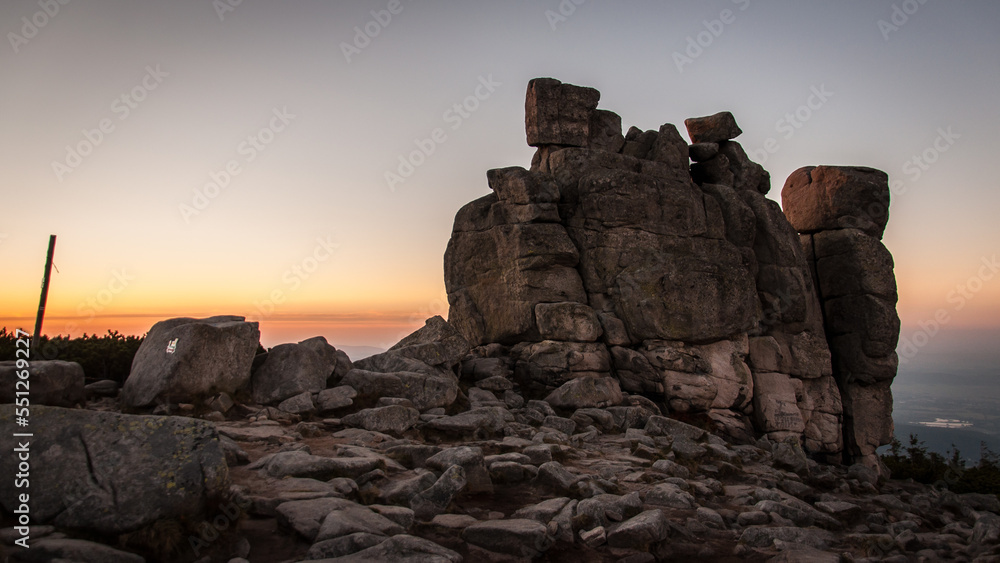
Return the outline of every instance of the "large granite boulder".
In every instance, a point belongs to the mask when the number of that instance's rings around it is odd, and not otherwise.
[[[335,386],[336,382],[352,369],[353,365],[349,357],[344,351],[340,350],[329,344],[324,336],[317,336],[298,342],[299,345],[311,349],[319,355],[322,359],[330,368],[330,376],[327,382],[327,387],[331,387]]]
[[[259,344],[260,333],[256,322],[246,322],[243,316],[218,316],[204,319],[178,318],[158,322],[149,331],[134,357],[130,373],[122,389],[121,403],[126,410],[152,407],[159,404],[193,403],[219,393],[233,394],[245,385],[249,379],[254,356]]]
[[[17,391],[27,391],[31,404],[67,407],[72,407],[85,401],[86,396],[84,371],[80,363],[54,360],[50,361],[33,360],[28,362],[29,368],[25,370],[17,369],[17,361],[0,361],[0,403],[14,403],[16,399],[25,395],[17,395]],[[28,375],[27,380],[18,376],[26,371]]]
[[[328,380],[337,365],[326,359],[310,345],[288,343],[275,346],[269,350],[262,364],[251,374],[252,394],[254,402],[260,404],[274,404],[305,392],[317,392],[326,389]]]
[[[211,423],[187,418],[132,415],[41,406],[31,408],[30,428],[15,426],[15,405],[0,405],[0,429],[7,437],[16,432],[32,432],[32,437],[14,438],[13,449],[25,444],[30,452],[30,489],[18,489],[14,477],[0,481],[0,503],[8,514],[18,507],[18,493],[28,493],[32,522],[104,534],[120,534],[137,530],[161,520],[197,520],[204,517],[212,502],[220,499],[228,489],[228,470],[217,432]],[[0,470],[11,477],[18,473],[18,455],[11,454],[0,457]]]
[[[806,233],[848,228],[859,229],[880,240],[887,224],[890,193],[887,174],[873,168],[836,166],[801,167],[790,175],[782,190],[782,201],[786,215],[799,232]]]
[[[404,357],[420,361],[430,366],[442,366],[447,369],[451,369],[458,364],[471,348],[470,344],[462,334],[440,316],[434,316],[427,320],[424,326],[395,344],[388,352]]]
[[[590,124],[592,115],[598,104],[601,93],[594,89],[565,84],[551,78],[539,78],[529,81],[525,106],[527,141],[528,145],[535,146],[550,144],[572,146],[585,146],[590,136]]]

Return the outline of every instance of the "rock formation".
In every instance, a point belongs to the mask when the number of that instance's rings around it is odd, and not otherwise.
[[[888,219],[889,191],[887,174],[870,168],[821,166],[800,168],[789,177],[782,192],[786,213],[801,238],[801,242],[809,261],[822,305],[834,372],[843,401],[845,433],[849,456],[873,465],[876,459],[875,449],[892,439],[892,397],[890,387],[899,363],[895,350],[901,327],[895,309],[897,298],[892,256],[880,241]]]
[[[888,198],[885,175],[874,171],[822,167],[793,175],[784,191],[792,222],[766,194],[770,188],[770,175],[733,140],[742,132],[729,112],[685,121],[692,144],[686,143],[672,123],[645,132],[633,126],[623,137],[620,116],[598,108],[599,91],[539,78],[528,83],[526,106],[526,141],[537,149],[530,170],[515,167],[488,171],[490,193],[459,210],[445,256],[445,278],[450,304],[449,320],[475,348],[462,370],[475,372],[491,360],[496,369],[512,369],[522,387],[542,396],[558,396],[562,407],[584,407],[580,386],[602,389],[595,395],[616,398],[619,391],[647,396],[675,413],[705,414],[733,436],[766,435],[778,441],[791,437],[811,454],[875,463],[874,448],[891,438],[889,383],[896,372],[893,351],[898,330],[891,259],[876,238],[884,227]],[[873,287],[817,287],[829,277],[834,272],[857,272]],[[880,217],[869,217],[872,204],[882,210]]]

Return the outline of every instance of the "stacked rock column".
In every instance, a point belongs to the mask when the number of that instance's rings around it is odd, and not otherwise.
[[[750,333],[747,362],[753,374],[753,422],[757,431],[776,441],[793,440],[800,443],[808,453],[818,456],[839,454],[843,449],[841,396],[834,380],[820,305],[807,258],[800,245],[798,232],[791,226],[777,203],[765,197],[770,188],[770,175],[758,164],[751,161],[735,138],[742,132],[730,112],[722,112],[711,116],[692,118],[685,121],[691,139],[692,177],[704,191],[717,199],[725,221],[727,239],[739,247],[746,267],[754,274],[760,309],[757,325]]]
[[[844,454],[846,463],[860,462],[872,468],[880,468],[875,449],[890,442],[893,433],[891,384],[896,372],[898,361],[895,350],[899,334],[899,321],[895,307],[897,299],[892,257],[881,241],[888,217],[889,191],[887,174],[870,168],[821,166],[800,168],[789,177],[782,191],[784,211],[791,223],[799,233],[810,262],[823,309],[825,329],[832,357],[832,365],[844,406]]]

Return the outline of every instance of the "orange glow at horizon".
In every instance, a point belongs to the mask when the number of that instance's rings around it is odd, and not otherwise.
[[[42,332],[51,335],[105,334],[109,329],[125,334],[142,335],[159,320],[177,317],[201,318],[225,314],[238,315],[259,322],[265,347],[323,334],[332,344],[389,347],[435,314],[447,318],[448,304],[439,272],[417,271],[403,293],[384,277],[326,279],[319,274],[295,291],[280,283],[280,278],[255,279],[221,290],[218,285],[203,285],[191,279],[186,282],[147,273],[109,269],[95,279],[77,280],[68,275],[72,268],[64,263],[62,274],[54,273]],[[899,298],[897,308],[904,332],[945,314],[949,327],[980,329],[1000,326],[1000,276],[987,267],[991,260],[970,252],[952,254],[949,263],[933,269],[919,259],[919,249],[896,243],[890,247],[894,254]],[[30,273],[15,273],[18,282],[0,297],[0,327],[32,329],[38,301],[38,287]],[[368,264],[353,264],[352,270],[364,269]]]

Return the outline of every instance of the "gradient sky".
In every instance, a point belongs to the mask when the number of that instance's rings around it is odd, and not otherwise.
[[[423,0],[345,2],[244,0],[220,15],[228,0],[168,1],[71,1],[50,18],[37,1],[0,3],[0,76],[0,203],[0,261],[3,265],[0,325],[31,328],[49,233],[59,235],[44,333],[101,333],[110,328],[141,334],[159,318],[233,313],[258,319],[266,346],[322,334],[335,344],[389,346],[432,314],[447,314],[441,263],[455,213],[465,203],[489,192],[484,172],[491,168],[531,164],[523,126],[524,91],[531,77],[549,76],[602,91],[601,107],[621,114],[624,125],[652,129],[690,117],[732,110],[745,133],[738,140],[751,152],[770,145],[774,153],[756,156],[772,174],[772,198],[779,200],[784,178],[801,165],[860,164],[886,170],[895,186],[885,243],[895,257],[905,337],[943,312],[945,329],[1000,326],[1000,275],[981,267],[1000,253],[1000,188],[994,166],[1000,125],[1000,3],[983,1],[849,0],[822,2],[743,0],[648,2],[557,0],[446,3]],[[446,136],[404,182],[390,189],[384,176],[438,127]],[[464,118],[448,112],[485,82],[494,84]],[[194,199],[228,165],[236,172],[214,198]],[[66,150],[83,145],[78,167]],[[913,157],[933,159],[921,169]],[[367,27],[375,37],[357,37]]]

